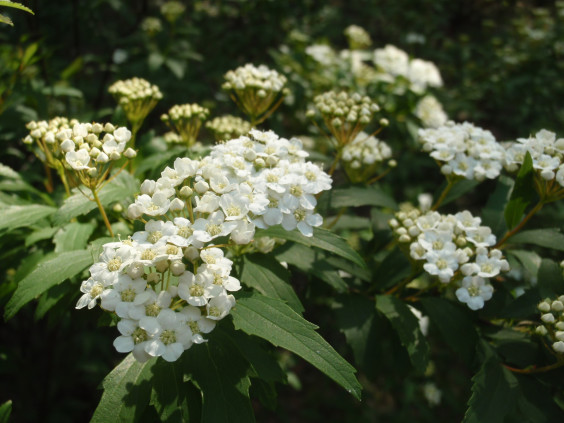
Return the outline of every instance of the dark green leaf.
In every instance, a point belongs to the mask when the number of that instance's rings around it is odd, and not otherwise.
[[[55,235],[53,241],[55,244],[55,252],[61,252],[85,249],[88,240],[96,227],[90,223],[82,223],[72,222],[62,227]]]
[[[139,191],[139,184],[137,180],[127,172],[121,172],[114,180],[101,189],[98,195],[103,206],[106,206],[112,203],[124,200]],[[56,213],[54,217],[54,221],[57,226],[70,221],[74,217],[85,214],[98,207],[95,202],[87,198],[80,192],[77,192],[67,199]]]
[[[475,188],[480,182],[473,180],[469,180],[463,179],[457,181],[446,196],[441,205],[442,206],[454,201],[459,198],[463,195]]]
[[[560,233],[559,229],[555,228],[551,229],[535,229],[522,231],[511,237],[508,242],[518,244],[532,244],[547,248],[551,248],[560,251],[564,251],[564,234]]]
[[[36,268],[18,283],[18,287],[6,306],[4,316],[6,320],[14,316],[20,308],[53,286],[59,284],[76,275],[94,262],[90,251],[84,250],[73,251],[53,254],[45,257],[42,261],[38,263]]]
[[[24,205],[0,206],[0,213],[2,217],[0,221],[0,230],[6,229],[9,231],[16,228],[30,226],[36,222],[51,215],[57,211],[54,207],[32,204],[34,205]]]
[[[12,408],[12,402],[13,401],[9,400],[0,405],[0,423],[7,423],[9,422],[9,418],[11,414]]]
[[[388,207],[386,208],[397,209],[397,205],[393,198],[381,190],[375,187],[366,187],[350,186],[352,187],[334,189],[328,192],[331,197],[330,201],[331,207],[335,208],[348,207],[371,206]]]
[[[304,319],[287,305],[279,300],[268,298],[254,292],[238,299],[237,304],[232,313],[235,327],[251,335],[255,335],[265,339],[274,345],[283,347],[305,359],[344,388],[356,398],[360,400],[361,387],[354,374],[356,370],[348,363],[314,330],[318,327]]]
[[[139,363],[134,357],[130,353],[122,362],[107,375],[103,382],[104,391],[90,423],[125,422],[130,422],[137,421],[142,414],[149,402],[151,391],[151,368],[156,364],[156,359],[152,359],[144,363]]]
[[[509,201],[506,206],[504,213],[506,224],[509,229],[513,229],[521,220],[524,212],[527,207],[535,198],[534,183],[534,172],[532,159],[530,153],[527,152],[523,163],[518,173]]]
[[[511,256],[515,256],[524,268],[529,272],[531,276],[536,275],[540,266],[541,262],[541,258],[536,252],[527,250],[520,250],[512,249],[507,251],[508,258]]]
[[[52,238],[55,233],[60,229],[58,228],[46,227],[37,230],[28,235],[25,240],[25,246],[27,247],[34,244],[39,241]]]
[[[562,268],[555,261],[548,259],[542,259],[538,272],[537,278],[539,291],[541,297],[555,297],[564,293],[564,282],[562,272]]]
[[[155,364],[152,368],[152,388],[150,404],[154,406],[161,420],[169,423],[182,422],[182,417],[181,403],[184,386],[182,369],[175,363],[170,363],[163,360],[157,360]]]
[[[411,274],[411,265],[404,253],[398,248],[396,248],[390,252],[374,270],[373,274],[375,278],[375,285],[382,289],[386,289],[394,285]]]
[[[482,219],[482,224],[491,228],[493,233],[497,236],[501,235],[506,231],[506,227],[503,210],[508,200],[509,195],[514,183],[510,178],[504,176],[500,176],[497,181],[496,187],[494,191],[490,196],[480,215]]]
[[[328,251],[352,261],[365,269],[366,265],[362,258],[344,239],[328,230],[320,228],[314,228],[314,232],[312,237],[307,237],[296,231],[287,231],[278,225],[256,233],[257,237],[267,236],[285,239],[300,243],[309,247],[316,247]]]
[[[425,338],[421,332],[417,318],[411,311],[406,304],[396,297],[384,295],[376,296],[376,309],[382,313],[390,322],[397,334],[402,344],[406,349],[416,372],[420,374],[424,373],[427,367],[429,358],[429,347]]]
[[[266,296],[279,299],[285,301],[298,313],[303,313],[304,308],[294,290],[289,283],[290,276],[288,271],[275,259],[269,256],[262,254],[254,254],[243,256],[243,267],[240,277],[242,283],[257,290]]]

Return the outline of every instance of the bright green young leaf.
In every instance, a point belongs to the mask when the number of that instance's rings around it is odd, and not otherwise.
[[[527,230],[519,232],[515,235],[509,238],[508,242],[514,244],[530,244],[553,249],[560,251],[564,251],[564,234],[560,233],[559,228],[553,228],[551,229],[539,229]]]
[[[55,253],[76,250],[81,250],[85,249],[88,240],[96,227],[90,223],[81,223],[73,222],[61,227],[52,240],[55,244]]]
[[[518,173],[509,201],[506,206],[504,213],[506,224],[509,229],[513,229],[521,220],[524,212],[527,207],[534,199],[536,195],[534,188],[534,172],[532,160],[530,153],[527,152],[523,163]]]
[[[397,205],[393,198],[381,190],[375,187],[362,187],[352,186],[345,188],[339,188],[329,191],[327,195],[330,195],[330,203],[333,208],[349,207],[370,206],[387,207],[385,208],[397,209]]]
[[[312,237],[307,237],[303,235],[296,230],[292,231],[287,231],[278,225],[256,233],[256,237],[268,236],[290,240],[304,245],[310,247],[316,247],[328,251],[352,261],[365,269],[366,264],[360,255],[341,237],[326,229],[318,228],[314,228],[314,232]]]
[[[9,24],[7,25],[13,26],[13,24],[12,20],[8,17],[4,15],[0,14],[0,23]]]
[[[444,341],[450,346],[454,353],[460,355],[467,364],[472,364],[478,340],[478,336],[469,312],[457,304],[444,298],[426,297],[421,299],[425,314],[429,317],[432,326],[436,327],[439,331]]]
[[[11,1],[4,0],[0,0],[0,7],[7,7],[14,8],[16,9],[25,11],[32,14],[33,16],[34,12],[32,10],[25,6],[19,3]]]
[[[482,341],[481,348],[484,356],[480,370],[476,373],[472,379],[472,395],[468,402],[468,408],[464,417],[463,423],[504,423],[507,415],[515,405],[518,392],[518,381],[514,375],[500,363],[495,353],[485,341]]]
[[[7,423],[9,422],[9,418],[11,414],[12,408],[12,402],[13,401],[9,400],[0,405],[0,423]]]
[[[0,231],[5,229],[9,231],[17,228],[30,226],[38,221],[51,215],[56,212],[56,208],[48,206],[32,204],[34,205],[24,205],[0,206],[0,215],[3,217],[0,220]]]
[[[24,279],[20,281],[14,294],[6,306],[4,316],[6,320],[14,316],[20,308],[53,286],[59,284],[76,275],[94,262],[90,251],[84,250],[78,250],[69,252],[55,253],[45,257]]]
[[[250,380],[247,374],[248,370],[248,365],[222,336],[214,331],[209,336],[209,342],[193,346],[183,354],[182,362],[186,371],[202,392],[202,423],[213,423],[217,422],[234,423],[246,423],[255,421],[253,409],[249,397]]]
[[[419,327],[419,323],[417,318],[411,311],[406,304],[399,299],[395,297],[387,295],[381,295],[376,297],[376,309],[382,313],[389,321],[399,337],[400,341],[407,351],[415,371],[420,374],[424,373],[427,367],[429,359],[429,346]]]
[[[298,313],[303,313],[304,308],[289,281],[290,275],[288,271],[275,259],[269,256],[262,254],[254,254],[243,256],[243,266],[240,277],[242,283],[255,289],[266,296],[282,300],[288,303],[292,309]]]
[[[95,423],[120,422],[129,422],[138,421],[144,410],[149,403],[151,391],[151,369],[156,364],[156,359],[152,359],[144,363],[139,363],[130,353],[124,360],[107,375],[103,382],[104,391],[101,399],[90,422]]]
[[[347,362],[314,330],[318,327],[303,318],[282,301],[266,297],[254,292],[238,298],[236,307],[232,310],[233,320],[236,329],[240,329],[250,335],[255,335],[265,339],[274,345],[282,347],[298,355],[313,365],[344,388],[356,398],[360,400],[361,392],[361,386],[355,376],[355,369]]]
[[[111,182],[102,188],[99,194],[100,202],[105,206],[132,196],[139,191],[139,185],[136,179],[127,172],[122,172]],[[70,221],[74,217],[85,214],[98,207],[95,202],[86,198],[82,193],[78,192],[67,198],[61,207],[56,213],[54,217],[54,221],[57,226]]]

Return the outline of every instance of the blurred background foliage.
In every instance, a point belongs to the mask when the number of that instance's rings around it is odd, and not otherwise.
[[[309,101],[280,59],[280,53],[302,49],[313,42],[326,42],[338,49],[348,47],[342,31],[352,23],[364,27],[371,35],[374,49],[391,43],[417,57],[434,62],[441,71],[445,86],[437,95],[451,119],[470,121],[493,132],[499,141],[525,137],[543,127],[564,135],[564,81],[560,76],[564,68],[564,2],[480,0],[468,1],[434,0],[366,0],[241,1],[185,1],[185,10],[177,14],[163,9],[164,2],[145,0],[133,2],[114,0],[54,0],[46,3],[35,0],[24,3],[35,12],[34,16],[14,10],[2,10],[15,24],[0,26],[0,161],[26,174],[31,181],[39,165],[21,143],[28,121],[63,115],[84,120],[124,122],[106,88],[116,80],[138,76],[157,84],[165,96],[143,127],[166,129],[158,117],[175,104],[198,102],[212,109],[214,116],[234,110],[228,96],[218,90],[225,72],[249,62],[263,63],[287,75],[295,93],[267,125],[285,137],[307,133],[307,122],[302,117]],[[29,305],[0,329],[0,403],[12,399],[14,421],[72,422],[87,421],[102,393],[97,389],[104,375],[122,358],[113,353],[111,328],[93,330],[95,318],[74,311],[72,303],[59,305],[48,317],[38,317]],[[323,375],[293,357],[287,357],[286,367],[291,373],[290,384],[280,389],[276,412],[257,403],[257,421],[414,421],[461,421],[470,392],[471,367],[446,347],[431,352],[441,364],[435,376],[443,389],[442,405],[431,408],[420,391],[424,377],[410,376],[406,352],[394,350],[392,327],[383,321],[370,321],[364,330],[380,332],[382,344],[355,351],[355,364],[371,380],[363,379],[369,401],[358,403],[327,381]],[[358,308],[359,304],[340,304],[337,298],[333,304],[320,303],[307,310],[307,319],[317,323],[323,336],[352,362],[351,356],[328,309]],[[334,294],[321,286],[297,280],[299,296],[327,298]],[[3,289],[9,290],[14,271],[8,267],[0,273]],[[33,267],[33,257],[20,250],[17,262],[26,258]],[[346,325],[347,314],[340,315],[339,327]]]

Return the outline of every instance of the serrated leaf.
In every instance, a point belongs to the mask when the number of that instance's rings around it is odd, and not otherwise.
[[[139,191],[139,183],[135,178],[126,172],[122,172],[111,182],[102,188],[98,195],[103,206],[106,206],[114,202],[120,201],[128,197],[132,197],[135,193]],[[81,192],[77,192],[67,199],[55,214],[54,219],[55,225],[60,225],[69,221],[74,217],[85,214],[97,208],[96,203],[88,199]]]
[[[151,369],[156,364],[156,359],[152,359],[144,363],[139,363],[131,353],[124,360],[107,375],[103,382],[104,391],[90,423],[124,422],[137,421],[148,404],[151,390]]]
[[[311,247],[316,247],[333,253],[349,260],[366,269],[366,264],[360,255],[341,237],[326,229],[318,228],[314,228],[313,237],[307,237],[296,231],[287,231],[279,226],[274,226],[262,231],[257,231],[256,237],[266,236],[280,238],[293,241]]]
[[[9,231],[21,227],[30,226],[38,221],[51,215],[56,212],[56,208],[48,206],[32,204],[34,205],[22,205],[0,206],[0,214],[2,218],[0,221],[0,230],[6,229]]]
[[[55,253],[61,252],[85,249],[88,240],[96,227],[90,223],[81,223],[73,222],[60,228],[53,238],[53,242],[55,243]]]
[[[34,12],[32,10],[22,4],[11,1],[4,0],[0,0],[0,6],[10,7],[13,8],[25,11],[32,14],[33,16]]]
[[[59,284],[76,275],[94,262],[90,251],[82,250],[51,254],[45,257],[42,261],[37,264],[36,268],[27,275],[23,280],[19,281],[18,286],[14,294],[6,305],[4,317],[7,320],[14,316],[20,308],[53,286]]]
[[[514,375],[507,369],[501,365],[495,354],[486,342],[482,341],[482,349],[485,357],[479,371],[472,377],[472,394],[468,403],[468,408],[464,417],[463,423],[503,423],[507,415],[514,406],[517,395],[518,382]]]
[[[407,350],[411,362],[416,372],[420,374],[424,373],[427,367],[429,359],[429,346],[420,329],[418,319],[411,311],[406,304],[396,297],[385,295],[376,296],[376,309],[382,313],[389,321],[399,337],[401,343]]]
[[[249,397],[250,380],[247,375],[248,367],[246,363],[233,349],[230,344],[226,344],[220,333],[214,331],[209,336],[209,342],[193,346],[184,353],[183,361],[185,370],[189,373],[191,379],[195,382],[202,392],[202,414],[201,423],[208,423],[223,422],[230,423],[246,423],[255,421],[253,410]]]
[[[243,266],[240,277],[242,282],[248,286],[255,289],[264,295],[272,298],[276,298],[287,302],[294,311],[301,314],[305,310],[293,288],[289,283],[290,275],[288,271],[275,259],[269,256],[263,254],[243,255]]]
[[[536,194],[534,190],[534,172],[532,159],[530,153],[527,152],[518,174],[509,200],[505,208],[504,213],[506,224],[508,229],[513,229],[521,220],[524,212],[527,207],[534,199]]]
[[[547,248],[551,248],[560,251],[564,251],[564,234],[560,233],[558,228],[551,229],[535,229],[522,231],[508,239],[508,243],[522,244],[531,244]]]
[[[352,187],[334,189],[328,192],[330,196],[330,203],[332,208],[368,206],[376,206],[397,209],[397,205],[393,198],[381,190],[375,187],[366,187],[350,186]]]
[[[467,310],[456,304],[444,298],[425,297],[421,299],[425,314],[429,317],[431,324],[438,329],[443,339],[452,349],[455,353],[460,355],[467,364],[471,364],[475,353],[478,336],[471,318]]]
[[[361,392],[361,386],[354,375],[356,370],[337,353],[315,330],[318,327],[304,319],[287,305],[279,300],[269,298],[254,292],[238,298],[236,307],[232,311],[233,321],[236,328],[242,330],[250,335],[255,335],[267,340],[274,345],[282,347],[298,355],[313,365],[344,388],[356,398],[360,400]]]

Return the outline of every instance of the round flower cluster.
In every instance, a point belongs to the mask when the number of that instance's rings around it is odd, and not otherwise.
[[[359,26],[355,25],[350,25],[343,31],[348,40],[349,44],[351,50],[364,49],[369,47],[372,43],[370,36],[367,31],[363,28]]]
[[[173,23],[183,14],[186,9],[186,7],[182,2],[178,1],[168,1],[163,3],[160,10],[165,19],[171,23]]]
[[[547,299],[543,300],[537,307],[541,313],[541,321],[544,323],[536,328],[536,332],[540,335],[545,336],[549,336],[551,340],[553,350],[558,353],[564,354],[564,294],[555,300]]]
[[[374,114],[379,111],[379,106],[368,97],[355,93],[351,95],[343,91],[339,93],[330,91],[314,97],[314,101],[315,107],[321,115],[326,125],[332,134],[337,139],[339,145],[344,145],[354,140],[362,129],[368,125],[373,118]],[[308,110],[308,117],[314,117],[316,113],[315,110]]]
[[[156,17],[146,17],[141,23],[141,29],[150,36],[153,36],[162,31],[162,24],[160,19]]]
[[[149,113],[155,106],[160,99],[162,99],[162,94],[156,85],[152,85],[147,81],[141,78],[134,77],[130,79],[117,81],[109,87],[109,91],[124,110],[129,121],[136,124],[143,121]]]
[[[196,141],[202,122],[206,120],[210,113],[208,109],[197,104],[186,104],[182,105],[176,105],[169,109],[168,114],[163,114],[160,119],[171,128],[179,133],[182,139],[188,146],[192,146]]]
[[[270,69],[263,65],[257,67],[251,64],[247,64],[232,71],[228,71],[225,75],[226,82],[221,86],[224,90],[228,91],[231,97],[242,111],[249,117],[253,126],[263,121],[270,116],[281,103],[283,99],[289,92],[285,86],[287,82],[287,78],[276,71]]]
[[[519,166],[523,164],[527,151],[530,154],[533,162],[533,167],[541,178],[547,181],[556,180],[560,186],[564,186],[564,138],[556,139],[556,134],[544,129],[536,133],[534,137],[524,138],[517,139],[518,143],[511,143],[507,149],[505,155],[505,166],[507,170],[512,172],[517,170]]]
[[[312,57],[315,61],[324,66],[329,66],[334,65],[337,59],[337,56],[335,52],[329,45],[323,44],[314,44],[306,47],[305,52],[308,56]]]
[[[206,123],[206,128],[213,132],[216,141],[229,139],[241,136],[247,134],[251,129],[250,123],[238,117],[230,115],[224,115],[226,116],[217,117]]]
[[[459,124],[449,121],[446,125],[435,129],[420,129],[418,135],[424,151],[430,152],[430,156],[434,158],[441,167],[442,174],[481,181],[486,178],[493,179],[499,176],[505,156],[505,150],[495,139],[492,133],[467,122]]]
[[[64,160],[64,151],[60,148],[61,140],[55,136],[64,130],[72,130],[73,126],[79,123],[76,119],[70,120],[64,117],[56,117],[48,121],[31,121],[26,124],[26,128],[31,132],[23,139],[24,143],[30,146],[36,143],[39,150],[33,151],[40,160],[50,167],[55,168]]]
[[[409,89],[416,93],[421,94],[429,87],[441,87],[443,84],[439,70],[434,63],[420,59],[415,58],[410,60],[406,52],[392,45],[387,45],[383,48],[375,50],[373,60],[377,68],[385,74],[380,79],[389,82],[394,82],[396,77],[404,77],[409,83]]]
[[[344,146],[341,157],[345,170],[351,181],[355,183],[366,181],[375,174],[382,163],[389,160],[392,155],[392,150],[386,143],[364,132],[360,132],[354,140]],[[394,166],[394,161],[390,161],[390,165]]]
[[[509,270],[509,263],[503,258],[500,250],[491,247],[495,245],[496,239],[489,227],[480,226],[481,218],[473,216],[468,210],[452,215],[442,215],[433,210],[423,214],[417,208],[407,212],[401,210],[389,223],[400,243],[405,244],[409,243],[409,256],[416,261],[424,261],[423,268],[428,274],[435,276],[444,284],[454,282],[458,288],[455,293],[459,301],[466,303],[471,310],[481,309],[486,301],[492,297],[493,287],[488,283],[489,279]]]
[[[419,100],[414,112],[416,116],[420,119],[424,127],[429,128],[437,128],[446,124],[448,119],[448,118],[440,102],[432,95],[428,95]]]
[[[141,362],[153,356],[161,356],[168,361],[175,361],[191,344],[204,342],[203,334],[210,332],[217,321],[225,317],[236,302],[231,292],[240,289],[240,282],[230,275],[232,263],[226,256],[222,247],[248,244],[253,241],[256,226],[261,228],[281,224],[287,230],[298,229],[304,235],[311,236],[315,226],[321,225],[322,217],[314,212],[316,202],[315,195],[331,187],[331,178],[317,166],[305,161],[306,153],[297,139],[286,140],[273,133],[252,130],[249,134],[214,146],[209,155],[201,160],[177,157],[173,167],[166,167],[157,181],[145,180],[141,186],[141,193],[128,209],[129,217],[146,221],[144,231],[137,232],[128,240],[105,245],[99,261],[90,268],[91,277],[83,282],[77,308],[94,307],[100,299],[101,308],[116,313],[119,318],[118,329],[121,334],[113,343],[119,352],[131,352]]]

